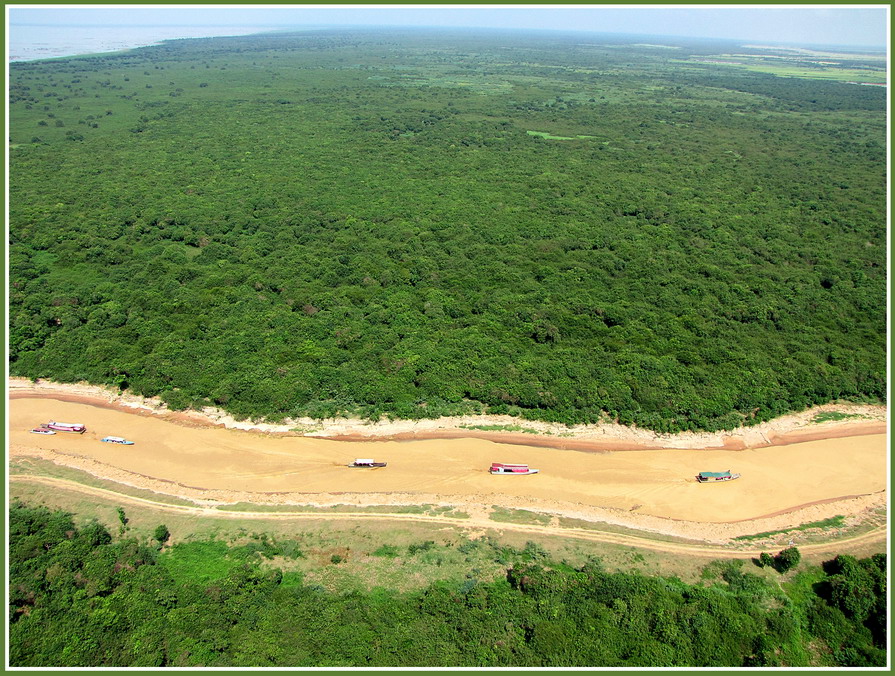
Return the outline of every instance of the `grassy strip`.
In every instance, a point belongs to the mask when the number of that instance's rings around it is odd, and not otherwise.
[[[451,518],[467,519],[471,517],[467,512],[456,511],[453,506],[440,506],[436,507],[432,507],[424,513],[428,515],[435,516],[441,516]]]
[[[704,544],[700,541],[671,535],[659,534],[604,522],[597,522],[568,517],[559,517],[558,524],[561,528],[572,528],[624,535],[656,541],[685,544]]]
[[[793,528],[772,531],[740,536],[733,538],[735,540],[754,540],[792,532],[801,531],[812,529],[822,529],[840,527],[844,524],[844,516],[838,515],[819,521],[806,523]]]
[[[501,522],[542,525],[548,525],[551,518],[549,515],[528,511],[530,510],[504,508],[496,505],[492,505],[492,511],[489,516],[491,520]]]
[[[514,424],[470,425],[464,424],[460,426],[465,429],[470,429],[488,431],[505,431],[520,432],[530,434],[552,434],[549,432],[544,432],[531,428],[524,427]]]
[[[867,82],[881,84],[885,84],[886,78],[884,73],[863,70],[847,69],[829,69],[821,70],[806,68],[768,65],[744,64],[746,70],[756,72],[767,73],[783,77],[794,77],[806,79],[817,79],[844,82]]]
[[[574,137],[552,135],[546,132],[542,132],[529,130],[526,133],[531,136],[534,136],[550,140],[566,140],[585,139],[597,138],[592,135],[578,135]]]
[[[573,137],[568,137],[552,135],[546,132],[532,131],[530,130],[526,132],[529,135],[551,140],[573,140]]]
[[[9,468],[10,476],[29,476],[55,478],[71,481],[87,486],[104,489],[117,494],[148,500],[152,502],[180,506],[197,507],[196,503],[178,497],[170,496],[108,480],[98,478],[91,474],[82,470],[57,465],[47,460],[35,459],[20,459],[10,463]]]
[[[228,505],[219,505],[215,508],[222,511],[247,512],[296,513],[316,513],[323,514],[356,513],[407,514],[417,514],[433,516],[440,516],[465,519],[470,517],[467,513],[454,511],[454,507],[446,506],[436,507],[432,505],[377,505],[361,506],[341,504],[329,506],[299,505],[277,505],[240,502]]]
[[[812,423],[822,423],[834,421],[839,421],[847,419],[862,418],[867,417],[859,414],[846,413],[835,411],[827,411],[818,413],[811,420]]]
[[[241,502],[227,505],[218,505],[216,509],[226,511],[270,512],[317,513],[350,513],[359,512],[382,513],[408,513],[425,514],[427,506],[409,505],[394,506],[382,505],[361,506],[341,504],[328,506],[300,505],[276,505]]]
[[[764,60],[756,61],[747,61],[753,57],[746,55],[720,55],[712,58],[711,63],[716,66],[728,66],[754,72],[767,73],[783,77],[788,77],[843,82],[867,82],[881,84],[886,84],[886,75],[883,69],[873,70],[842,67],[831,67],[821,68],[806,66],[799,63],[798,59],[794,59],[789,63],[768,63]],[[695,62],[689,59],[681,60],[673,59],[673,61],[684,64]],[[696,59],[697,63],[704,62],[700,59]]]

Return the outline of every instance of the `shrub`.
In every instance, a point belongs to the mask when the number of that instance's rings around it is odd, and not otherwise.
[[[397,557],[399,553],[397,546],[391,545],[383,545],[371,553],[374,556],[393,558]]]
[[[799,550],[795,547],[789,547],[789,548],[782,550],[774,559],[776,570],[781,573],[784,573],[796,566],[799,562],[801,558]]]
[[[425,542],[421,544],[412,544],[408,546],[408,554],[412,555],[418,552],[422,552],[427,551],[435,547],[435,542],[430,540]]]
[[[164,524],[160,524],[154,531],[153,536],[159,543],[159,545],[163,545],[170,537],[170,532]]]

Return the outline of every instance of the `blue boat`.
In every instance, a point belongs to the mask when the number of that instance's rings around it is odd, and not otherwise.
[[[699,483],[709,482],[730,481],[739,478],[740,474],[736,473],[732,473],[728,470],[724,472],[700,472],[700,474],[695,477]]]
[[[132,445],[135,443],[120,437],[112,436],[107,436],[103,438],[100,441],[105,442],[126,445]]]

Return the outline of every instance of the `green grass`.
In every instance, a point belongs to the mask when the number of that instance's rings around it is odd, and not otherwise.
[[[370,553],[374,556],[390,558],[395,558],[400,555],[400,551],[398,547],[391,545],[384,544],[377,549]]]
[[[749,71],[767,73],[782,77],[791,77],[811,79],[819,79],[846,82],[867,82],[881,84],[886,84],[886,73],[854,69],[841,69],[837,68],[823,69],[804,68],[796,66],[783,66],[746,64],[745,68]]]
[[[782,534],[813,529],[822,529],[843,527],[844,523],[844,516],[839,515],[819,521],[806,523],[796,527],[788,529],[784,529],[740,536],[732,538],[737,541],[746,541],[755,540]]]
[[[886,84],[886,74],[882,65],[878,69],[852,68],[845,64],[838,66],[834,65],[818,66],[815,62],[816,56],[806,60],[800,57],[791,57],[778,61],[770,61],[767,57],[742,54],[715,55],[708,58],[714,66],[725,66],[757,73],[766,73],[781,77],[785,77],[843,82],[865,82],[879,84]],[[671,60],[686,63],[695,61],[703,62],[703,58],[691,59]]]
[[[241,565],[242,561],[233,560],[227,543],[217,540],[179,543],[160,555],[158,562],[178,581],[202,584],[225,578],[231,570]]]
[[[552,135],[546,132],[528,130],[526,133],[531,136],[534,136],[550,140],[568,140],[597,138],[595,136],[589,135],[578,135],[574,137]]]
[[[785,579],[779,580],[779,584],[786,594],[794,603],[798,607],[802,607],[810,600],[813,595],[813,586],[818,583],[824,580],[826,576],[821,566],[810,566],[802,567],[800,566],[792,576]]]
[[[78,469],[60,466],[50,461],[34,458],[20,459],[10,462],[9,467],[10,476],[32,476],[62,479],[124,495],[170,505],[195,507],[196,503],[176,497],[156,493],[152,491],[135,488],[109,480],[100,479],[89,473]]]
[[[425,514],[431,516],[439,516],[451,518],[466,519],[470,518],[469,514],[465,512],[455,510],[455,508],[451,506],[441,506],[437,507],[434,507],[426,511]]]
[[[341,504],[328,506],[300,505],[277,505],[240,502],[227,505],[219,505],[215,508],[222,511],[248,512],[293,513],[324,514],[357,513],[396,514],[415,514],[463,519],[470,518],[468,513],[457,511],[451,506],[435,506],[430,504],[418,505],[376,505],[362,506]]]
[[[424,514],[429,506],[409,505],[397,505],[393,506],[383,505],[360,506],[340,504],[329,506],[299,505],[281,505],[259,504],[241,502],[228,505],[219,505],[216,509],[226,511],[310,513],[413,513]]]
[[[543,514],[521,509],[507,509],[493,504],[490,516],[490,520],[501,522],[525,524],[548,525],[551,519],[550,515]]]
[[[160,554],[159,561],[176,579],[196,582],[203,584],[224,578],[234,569],[246,563],[259,563],[276,560],[277,565],[286,568],[293,568],[295,561],[306,557],[297,540],[285,537],[282,541],[275,541],[264,534],[254,534],[242,543],[228,543],[219,539],[194,540],[177,543]]]
[[[834,421],[839,421],[847,419],[862,418],[866,417],[859,414],[847,413],[835,411],[826,411],[815,414],[811,421],[813,423],[824,423]]]
[[[491,531],[479,539],[469,539],[465,528],[434,526],[422,520],[390,521],[373,518],[360,522],[310,514],[304,519],[242,519],[238,512],[223,519],[203,515],[160,512],[154,505],[125,505],[130,527],[126,534],[118,534],[117,496],[100,497],[84,496],[76,488],[66,489],[22,482],[18,496],[37,505],[42,503],[74,513],[79,524],[97,518],[117,537],[133,537],[149,543],[153,530],[162,522],[171,530],[173,546],[163,551],[163,559],[179,544],[219,540],[237,548],[267,569],[278,568],[283,571],[283,584],[318,584],[334,592],[380,587],[405,590],[421,588],[435,579],[487,581],[504,577],[507,565],[533,553],[521,554],[534,535],[511,530]],[[608,570],[629,570],[631,545],[601,544],[564,536],[559,529],[553,534],[536,537],[536,542],[554,557],[575,566],[582,565],[598,551]],[[645,571],[673,575],[685,580],[692,577],[694,557],[686,554],[668,554],[643,550],[646,561],[641,567]],[[224,576],[236,560],[205,564],[199,559],[214,556],[214,548],[175,553],[188,561],[174,560],[172,564],[185,570],[188,564],[205,570],[205,577]],[[409,555],[409,546],[435,540],[437,547]],[[338,566],[331,563],[333,553],[345,558]],[[512,511],[514,517],[526,516],[524,511]],[[388,556],[393,547],[398,556]]]
[[[561,516],[558,520],[558,525],[562,528],[570,528],[588,530],[599,532],[627,535],[643,539],[647,538],[655,541],[670,542],[688,544],[700,544],[700,541],[670,535],[666,535],[633,529],[624,526],[606,523]]]
[[[460,426],[465,429],[469,429],[487,431],[499,431],[520,432],[528,434],[552,434],[549,432],[543,432],[536,429],[514,424],[497,424],[467,425],[465,424]]]

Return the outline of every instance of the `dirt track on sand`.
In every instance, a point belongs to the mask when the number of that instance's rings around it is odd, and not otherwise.
[[[122,494],[65,480],[45,477],[13,476],[11,481],[30,481],[58,488],[73,490],[86,495],[112,499],[118,504],[142,506],[169,513],[224,519],[295,520],[371,520],[414,521],[482,532],[487,529],[553,536],[558,535],[595,542],[632,546],[670,553],[712,557],[721,556],[743,558],[758,557],[764,549],[746,545],[736,549],[706,545],[663,541],[635,535],[566,527],[559,530],[553,526],[512,523],[496,523],[488,519],[487,515],[475,515],[469,519],[412,514],[390,514],[355,512],[341,512],[337,514],[234,511],[209,507],[194,507],[171,505]],[[877,528],[859,535],[837,540],[832,550],[830,544],[799,544],[802,553],[844,552],[849,547],[885,541],[885,529]]]
[[[587,430],[570,439],[520,435],[528,444],[498,442],[494,432],[487,438],[456,437],[468,431],[456,428],[431,428],[427,433],[437,438],[419,439],[422,430],[380,426],[374,431],[391,440],[342,441],[280,432],[258,426],[251,431],[228,428],[221,415],[171,414],[154,402],[124,399],[95,388],[10,381],[10,458],[38,457],[120,483],[190,500],[200,505],[253,504],[379,505],[428,504],[453,505],[473,516],[491,505],[532,510],[721,544],[739,535],[782,529],[840,514],[853,521],[887,504],[887,454],[885,409],[866,407],[849,409],[865,418],[813,426],[803,413],[742,434],[664,437],[626,428],[612,436],[612,425]],[[50,419],[86,423],[87,434],[33,435],[27,430]],[[492,476],[486,470],[491,461],[528,463],[542,472],[525,478]],[[716,485],[698,484],[692,477],[699,471],[730,469],[743,475],[738,481]],[[356,456],[388,461],[386,469],[361,470],[344,467]],[[359,435],[352,425],[369,433],[371,427],[352,421],[340,427],[330,424],[329,432],[339,437]],[[137,443],[125,447],[98,442],[106,434],[125,436]],[[414,434],[414,441],[393,440],[401,434]],[[566,447],[535,446],[533,440]],[[577,450],[568,449],[569,443],[584,444]],[[681,447],[689,439],[695,447]]]

